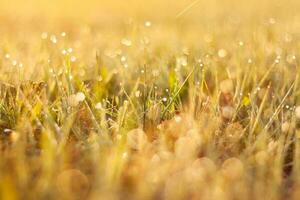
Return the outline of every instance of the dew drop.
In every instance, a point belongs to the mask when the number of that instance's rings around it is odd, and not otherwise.
[[[96,109],[98,110],[102,109],[102,105],[101,102],[98,102],[95,106]]]
[[[46,39],[48,38],[48,33],[46,32],[44,32],[41,34],[41,38],[45,40]]]
[[[227,51],[224,49],[220,49],[218,52],[218,56],[221,58],[225,58],[227,55]]]
[[[79,93],[76,93],[76,100],[79,102],[81,102],[85,100],[85,94],[81,92],[77,92]]]
[[[121,44],[128,47],[132,45],[132,41],[128,39],[124,38],[121,40]]]
[[[146,26],[144,27],[151,27],[152,24],[151,21],[146,21],[144,25]]]
[[[57,37],[55,35],[51,35],[50,39],[53,44],[56,44],[57,42]]]
[[[78,59],[74,56],[71,56],[70,60],[72,61],[70,62],[74,62]]]

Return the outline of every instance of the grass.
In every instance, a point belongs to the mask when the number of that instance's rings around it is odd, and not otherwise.
[[[245,2],[235,0],[225,1],[184,0],[175,2],[153,0],[141,2],[133,0],[128,2],[110,1],[40,1],[30,0],[25,3],[17,0],[12,2],[3,0],[0,5],[0,199],[252,199],[300,199],[300,168],[299,155],[300,151],[299,24],[299,1],[268,0]]]

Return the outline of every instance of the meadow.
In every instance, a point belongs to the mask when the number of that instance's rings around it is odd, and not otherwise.
[[[299,67],[300,31],[300,2],[296,0],[195,0],[150,0],[130,0],[126,1],[110,0],[60,0],[0,0],[0,199],[6,200],[23,199],[112,199],[201,199],[205,200],[300,199],[300,71]]]

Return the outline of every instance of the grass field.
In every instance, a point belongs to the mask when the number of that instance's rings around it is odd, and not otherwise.
[[[51,0],[0,0],[0,199],[96,199],[194,199],[207,200],[300,199],[300,12],[300,0],[177,0],[130,0],[126,1],[110,0]]]

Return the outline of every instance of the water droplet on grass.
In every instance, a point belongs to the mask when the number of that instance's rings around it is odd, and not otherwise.
[[[66,53],[68,52],[64,49],[60,52],[64,55],[68,54]]]
[[[98,110],[102,109],[102,105],[101,102],[98,102],[95,106],[96,109]]]
[[[132,45],[132,41],[128,39],[125,38],[121,40],[121,44],[128,47]]]
[[[79,93],[76,93],[76,100],[80,102],[84,101],[85,99],[85,94],[81,92],[77,92]]]
[[[74,56],[71,56],[70,60],[72,61],[70,62],[74,62],[78,59]]]
[[[13,60],[12,63],[13,66],[15,66],[19,63],[15,60]]]
[[[41,34],[41,38],[45,40],[46,39],[48,38],[48,33],[46,32],[44,32]]]
[[[290,64],[294,63],[295,59],[296,61],[296,56],[294,55],[289,55],[286,57],[286,61]]]
[[[126,60],[127,60],[125,56],[121,56],[120,60],[122,61],[120,62],[126,62]]]
[[[138,89],[135,93],[135,95],[137,98],[140,97],[141,93]]]
[[[56,44],[57,42],[57,37],[55,35],[51,35],[50,40],[53,44]]]
[[[227,51],[224,49],[220,49],[218,52],[218,56],[221,58],[225,58],[227,55]]]
[[[146,21],[144,25],[146,26],[144,27],[151,27],[152,24],[151,21]]]
[[[269,18],[269,24],[273,24],[272,25],[276,23],[276,20],[273,18]]]

